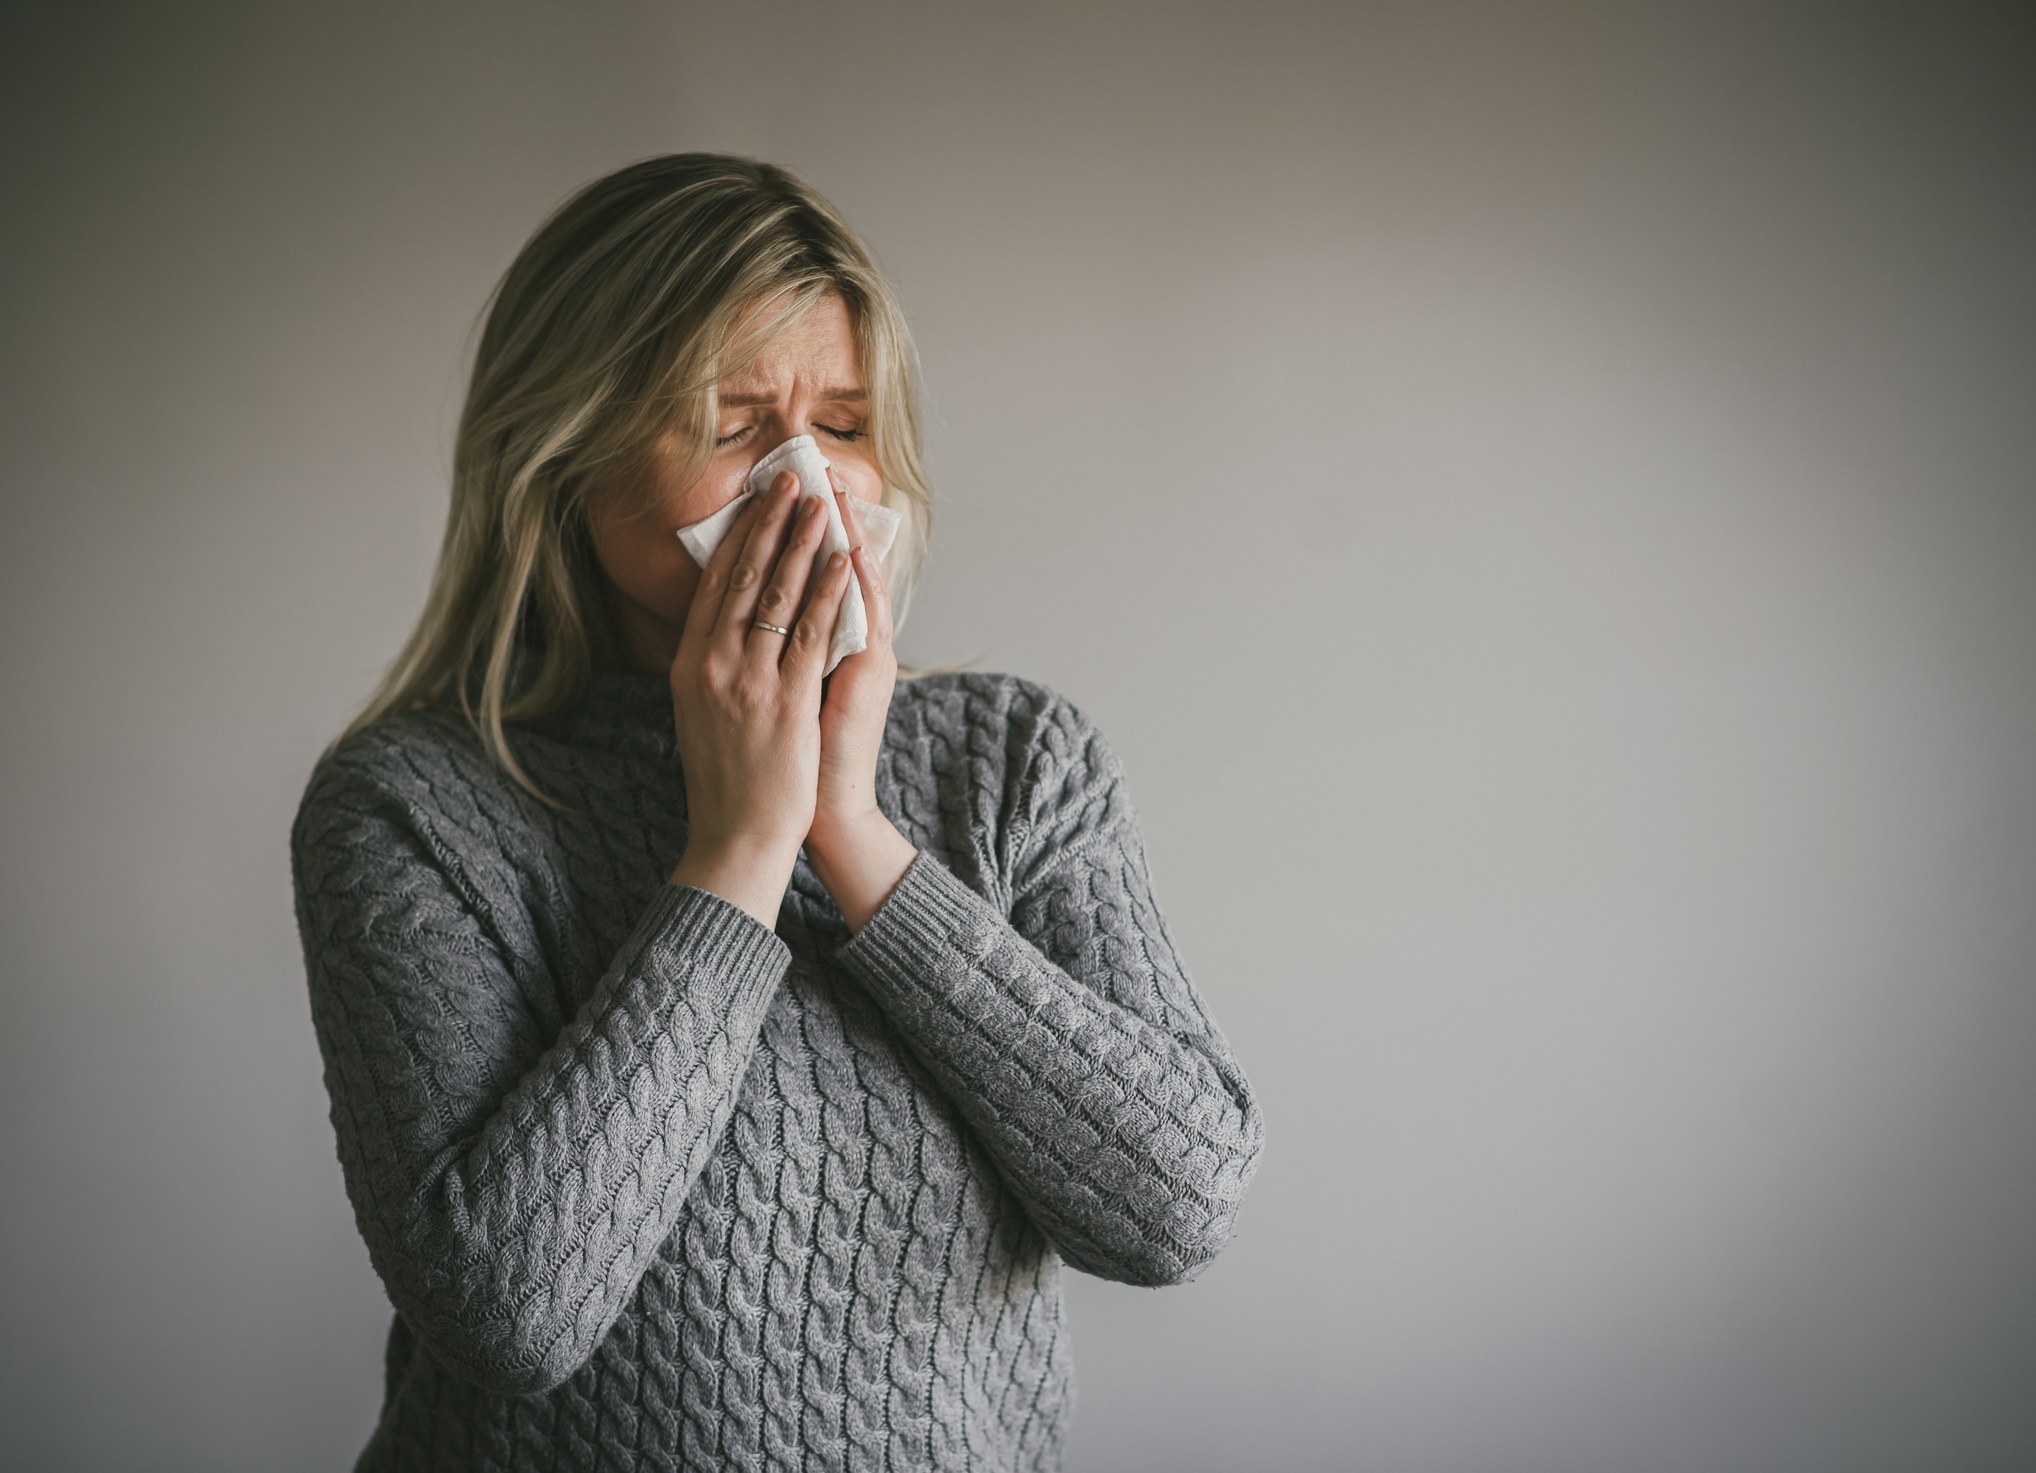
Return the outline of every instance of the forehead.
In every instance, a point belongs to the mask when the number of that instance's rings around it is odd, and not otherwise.
[[[814,302],[805,312],[779,328],[755,357],[720,381],[722,395],[804,381],[843,387],[862,388],[862,376],[849,309],[839,294],[830,293]],[[768,331],[768,318],[757,326]]]

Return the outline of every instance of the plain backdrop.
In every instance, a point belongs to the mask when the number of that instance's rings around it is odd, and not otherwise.
[[[386,1316],[336,1170],[291,914],[285,835],[307,771],[412,624],[436,548],[468,337],[491,285],[546,210],[597,172],[675,148],[746,151],[800,170],[858,224],[898,287],[922,348],[938,524],[905,652],[1044,680],[1089,709],[1122,752],[1177,938],[1263,1098],[1271,1141],[1232,1248],[1197,1284],[1152,1294],[1075,1278],[1069,1291],[1082,1399],[1070,1470],[1362,1469],[1390,1473],[1986,1473],[2036,1462],[2036,37],[2027,7],[1455,4],[10,4],[0,38],[0,414],[4,419],[0,701],[0,1182],[0,1464],[49,1470],[341,1470],[374,1420]]]

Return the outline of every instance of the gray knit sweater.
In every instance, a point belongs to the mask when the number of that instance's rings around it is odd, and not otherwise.
[[[1249,1087],[1184,971],[1157,908],[1120,768],[1092,725],[1049,691],[1005,676],[947,675],[899,685],[877,775],[879,801],[921,857],[855,938],[802,858],[772,933],[715,895],[666,883],[688,833],[668,692],[661,681],[605,674],[566,712],[512,732],[515,754],[560,808],[539,803],[490,762],[460,718],[423,712],[383,721],[343,743],[312,774],[293,835],[299,921],[340,1158],[360,1229],[393,1305],[384,1408],[360,1469],[1056,1468],[1074,1404],[1058,1263],[1131,1284],[1164,1285],[1195,1274],[1224,1244],[1261,1146],[1261,1120]]]

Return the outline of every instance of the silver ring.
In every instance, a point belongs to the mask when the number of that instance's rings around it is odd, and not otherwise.
[[[753,628],[759,628],[783,636],[789,636],[790,630],[770,623],[761,619],[753,620]]]

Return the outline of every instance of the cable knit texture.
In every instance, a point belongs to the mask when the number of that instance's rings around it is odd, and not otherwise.
[[[1049,691],[1005,676],[941,676],[899,685],[878,769],[878,799],[921,857],[855,938],[802,858],[772,933],[715,895],[667,884],[688,832],[668,694],[662,682],[604,673],[568,711],[512,732],[515,754],[559,808],[540,803],[491,763],[458,716],[415,712],[349,738],[314,771],[293,834],[299,921],[341,1162],[361,1232],[397,1313],[388,1341],[385,1405],[360,1469],[1050,1469],[1058,1466],[1074,1400],[1058,1263],[1131,1284],[1164,1285],[1193,1275],[1225,1242],[1262,1143],[1251,1090],[1182,968],[1156,904],[1120,768],[1093,726]]]

